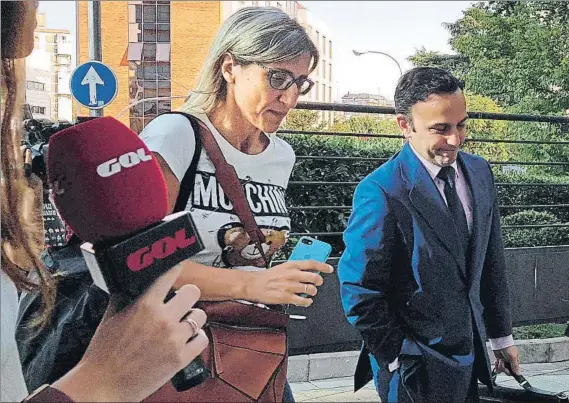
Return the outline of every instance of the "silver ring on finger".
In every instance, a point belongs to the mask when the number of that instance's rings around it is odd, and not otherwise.
[[[191,328],[192,328],[192,332],[190,336],[190,339],[194,337],[194,336],[198,334],[200,328],[197,322],[193,319],[188,316],[183,319],[183,321],[189,324],[190,324]]]

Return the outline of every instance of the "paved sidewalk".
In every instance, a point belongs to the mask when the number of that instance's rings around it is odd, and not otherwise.
[[[290,384],[297,402],[378,402],[379,400],[372,381],[364,388],[354,394],[352,377],[295,383]],[[552,363],[526,364],[522,364],[522,373],[534,387],[555,392],[565,392],[569,393],[569,361]],[[500,374],[497,381],[499,385],[510,387],[519,387],[513,378]]]

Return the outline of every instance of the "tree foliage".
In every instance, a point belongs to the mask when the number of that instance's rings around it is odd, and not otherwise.
[[[504,143],[482,142],[468,141],[463,149],[468,152],[474,153],[481,156],[491,161],[506,161],[516,159],[517,148]],[[506,139],[508,136],[505,122],[493,120],[470,119],[468,123],[468,134],[467,138],[471,140],[478,139]],[[467,108],[471,111],[497,113],[504,113],[503,108],[491,99],[474,93],[466,92]]]
[[[521,106],[541,114],[562,114],[569,105],[569,2],[563,1],[542,2],[538,1],[525,1],[523,2],[490,2],[478,3],[463,12],[463,17],[452,23],[444,24],[451,34],[450,44],[457,55],[447,55],[422,49],[409,59],[416,65],[433,65],[448,69],[464,81],[470,91],[490,97],[504,107]]]
[[[353,115],[348,119],[340,119],[331,127],[332,131],[343,132],[365,133],[388,134],[399,134],[400,131],[395,120],[392,116],[387,118],[381,118],[376,116],[363,114],[361,115]]]
[[[319,112],[312,110],[306,110],[294,109],[289,112],[283,125],[283,129],[294,130],[301,130],[308,131],[319,130],[323,129],[324,125],[321,121]]]
[[[448,70],[464,81],[467,91],[490,98],[503,108],[503,112],[542,115],[563,115],[569,112],[569,1],[519,1],[513,2],[489,1],[475,4],[463,12],[463,17],[452,23],[443,24],[451,34],[450,44],[456,55],[448,55],[423,49],[418,50],[410,59],[415,66],[437,66]],[[505,128],[505,138],[523,140],[568,141],[569,136],[569,125],[544,123],[508,122]],[[569,146],[550,144],[538,146],[508,145],[509,156],[519,161],[562,162],[569,160]],[[567,171],[567,167],[534,167],[530,171],[557,174]],[[470,105],[468,110],[477,111],[478,106]],[[492,137],[501,137],[502,132],[498,131]]]

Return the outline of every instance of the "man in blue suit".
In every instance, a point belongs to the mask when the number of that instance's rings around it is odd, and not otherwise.
[[[512,338],[510,306],[497,199],[492,171],[486,160],[459,150],[465,140],[467,115],[462,83],[441,68],[421,67],[409,71],[399,80],[394,97],[398,124],[407,141],[401,150],[387,162],[364,179],[355,190],[352,214],[343,237],[346,247],[339,264],[342,303],[348,320],[361,333],[364,343],[355,375],[356,391],[373,378],[382,401],[427,402],[454,402],[477,401],[477,380],[490,386],[490,362],[484,343],[488,335],[495,355],[497,371],[504,371],[508,362],[515,374],[520,372],[518,353]]]

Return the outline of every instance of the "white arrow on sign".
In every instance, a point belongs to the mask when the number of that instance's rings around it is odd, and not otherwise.
[[[89,105],[97,105],[97,97],[96,84],[103,85],[105,84],[93,67],[91,66],[81,82],[81,85],[89,85],[89,90],[90,98]]]

